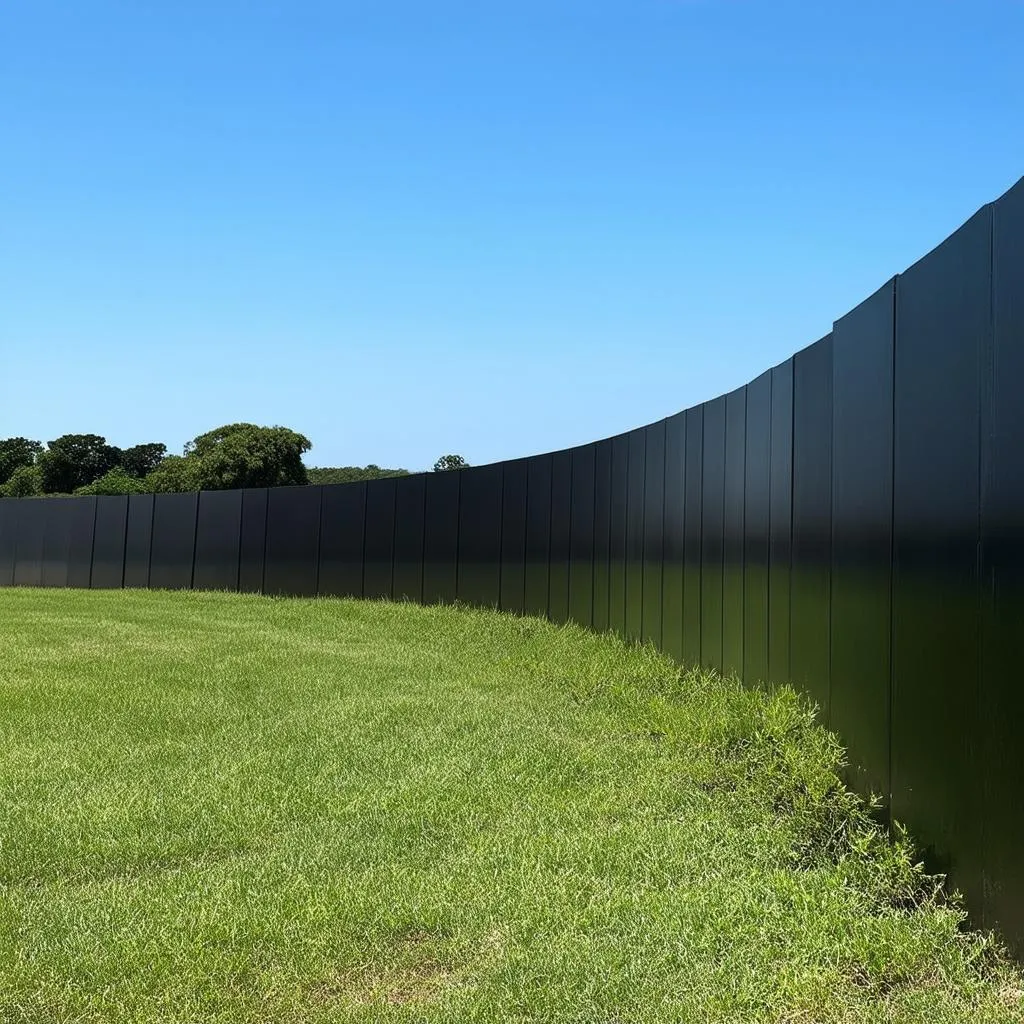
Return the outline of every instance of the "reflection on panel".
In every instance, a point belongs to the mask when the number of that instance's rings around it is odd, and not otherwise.
[[[242,496],[242,521],[240,547],[239,589],[244,592],[262,593],[265,558],[268,492],[266,488],[243,489]]]
[[[121,588],[123,584],[125,544],[128,501],[127,496],[99,496],[97,500],[92,558],[91,587],[99,589]]]
[[[454,603],[457,595],[458,532],[461,471],[442,471],[426,474],[424,545],[423,598],[425,603]]]
[[[594,544],[593,627],[602,633],[609,628],[609,599],[611,491],[612,447],[611,438],[596,442],[594,460]]]
[[[984,756],[984,796],[986,876],[984,921],[987,926],[1000,925],[1016,953],[1024,958],[1024,874],[1021,870],[1021,851],[1024,847],[1024,759],[1021,755],[1020,730],[1024,715],[1024,687],[1020,686],[1021,626],[1024,621],[1024,473],[1020,472],[1024,443],[1024,406],[1020,392],[1024,371],[1024,181],[995,204],[993,250],[994,339],[990,406],[983,410],[985,475],[982,496],[983,617],[982,730],[981,748]]]
[[[698,665],[701,661],[702,601],[703,431],[704,405],[686,411],[685,445],[684,552],[683,617],[683,641],[684,661]]]
[[[722,652],[724,533],[725,436],[726,397],[722,396],[704,404],[703,443],[701,586],[701,659],[704,664],[718,669],[722,669]]]
[[[552,455],[531,456],[528,462],[526,541],[525,609],[526,614],[544,616],[548,613],[549,584],[549,558],[550,536]]]
[[[645,428],[645,473],[643,509],[642,638],[660,647],[662,645],[662,596],[664,551],[666,422],[662,420]]]
[[[595,475],[595,445],[586,445],[572,451],[572,482],[570,539],[569,616],[572,620],[584,626],[591,626],[593,622],[594,572],[593,562],[594,548]]]
[[[569,572],[570,516],[572,455],[570,450],[556,452],[552,456],[549,543],[549,577],[548,618],[557,623],[565,622],[568,617],[569,585]]]
[[[499,603],[502,517],[502,495],[503,477],[501,464],[462,470],[460,506],[459,557],[457,588],[459,601],[486,607],[497,607]]]
[[[628,433],[628,469],[626,503],[625,598],[625,623],[624,634],[627,639],[639,641],[642,637],[643,588],[643,561],[646,437],[646,428],[639,428]]]
[[[662,648],[678,661],[683,659],[684,528],[685,488],[685,413],[680,413],[666,420],[665,455],[662,579]]]
[[[395,477],[366,481],[366,516],[364,540],[364,561],[363,596],[368,599],[390,599],[392,595],[396,501],[396,484]]]
[[[771,372],[766,372],[747,385],[743,540],[744,546],[743,676],[748,683],[757,684],[768,679],[768,575],[770,520],[771,412]]]
[[[125,588],[145,588],[149,587],[151,546],[154,509],[154,494],[135,494],[129,496],[125,553],[124,584]]]
[[[503,463],[500,605],[503,610],[521,614],[524,607],[526,518],[527,510],[527,462],[524,458]]]
[[[739,675],[743,672],[744,649],[743,645],[744,607],[744,539],[746,432],[746,388],[741,388],[726,395],[725,475],[724,480],[722,630],[723,668],[725,672]]]
[[[264,592],[271,595],[315,596],[317,592],[318,557],[321,491],[317,488],[296,485],[270,488],[268,492],[266,544],[264,575]]]
[[[199,499],[197,524],[194,586],[199,589],[236,591],[239,587],[239,560],[243,491],[202,491]]]
[[[829,723],[829,618],[831,543],[831,491],[832,339],[830,335],[794,356],[793,445],[793,526],[791,600],[791,676],[794,683],[818,704],[824,724]]]
[[[611,439],[611,482],[609,518],[609,629],[621,635],[625,635],[626,621],[626,563],[628,474],[630,450],[629,434],[622,434]]]
[[[326,486],[322,489],[320,538],[320,556],[318,579],[318,593],[325,596],[363,597],[363,568],[364,522],[366,495],[366,481]],[[421,551],[416,556],[419,565],[422,555]],[[422,500],[420,518],[422,523]]]
[[[11,586],[13,582],[15,555],[18,528],[17,521],[17,510],[22,499],[6,498],[0,498],[0,586]]]
[[[93,561],[94,531],[97,511],[97,498],[93,496],[66,500],[73,505],[70,528],[67,582],[68,587],[87,588],[91,585]]]
[[[76,498],[52,498],[47,501],[44,530],[43,557],[41,585],[48,587],[64,587],[68,585],[68,572],[70,561],[70,548]]]
[[[893,358],[895,281],[891,282],[834,325],[833,336],[833,408],[831,638],[831,725],[843,738],[849,753],[851,782],[861,791],[889,796],[890,617],[892,518],[892,488]]]
[[[978,620],[978,568],[980,367],[991,351],[991,208],[987,208],[898,279],[894,379],[894,517],[892,765],[893,815],[914,824],[916,837],[940,868],[948,866],[972,905],[979,905],[982,889],[982,787],[973,754],[980,749],[979,710],[974,699],[979,653]]]
[[[423,545],[425,510],[426,476],[422,474],[396,478],[394,559],[393,572],[393,593],[395,600],[421,601],[423,580]]]
[[[771,422],[770,512],[769,535],[769,634],[768,639],[769,677],[772,682],[781,684],[790,682],[790,626],[792,522],[793,360],[789,359],[772,370]]]
[[[42,584],[42,566],[45,517],[45,511],[48,499],[40,498],[22,498],[18,504],[17,537],[15,552],[14,585],[37,587]]]
[[[192,587],[193,577],[198,504],[198,494],[193,493],[156,495],[153,516],[152,545],[150,563],[150,586],[155,588],[174,589],[186,589]]]

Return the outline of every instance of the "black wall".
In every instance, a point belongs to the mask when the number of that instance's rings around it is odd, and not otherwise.
[[[1024,754],[1017,738],[1024,705],[1018,665],[1024,606],[1024,400],[1024,181],[836,323],[830,335],[735,391],[656,423],[578,448],[467,470],[345,485],[150,496],[0,500],[0,586],[171,587],[469,603],[575,622],[659,646],[675,658],[738,673],[750,684],[792,682],[809,694],[849,748],[851,782],[881,796],[897,818],[909,823],[933,866],[949,869],[976,919],[997,927],[1024,953]]]

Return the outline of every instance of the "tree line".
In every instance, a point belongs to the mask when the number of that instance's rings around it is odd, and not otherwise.
[[[291,485],[329,484],[407,475],[410,470],[383,468],[374,464],[363,467],[306,467],[302,456],[313,447],[307,437],[286,427],[240,423],[224,425],[200,435],[186,444],[182,455],[169,454],[164,443],[150,442],[123,448],[108,444],[105,437],[95,434],[65,434],[45,444],[25,437],[0,438],[0,497],[28,497],[44,495],[106,495],[180,492]],[[461,468],[469,464],[459,455],[445,455],[434,464],[434,471]]]

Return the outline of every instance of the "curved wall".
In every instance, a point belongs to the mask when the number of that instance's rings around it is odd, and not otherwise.
[[[879,794],[965,894],[976,921],[1000,928],[1019,952],[1024,950],[1024,752],[1016,737],[1024,721],[1019,645],[1024,635],[1024,212],[1024,182],[984,208],[941,245],[837,322],[829,335],[735,391],[648,426],[576,448],[467,470],[343,485],[176,495],[0,500],[0,585],[197,588],[469,602],[575,622],[657,644],[675,658],[738,673],[747,681],[793,682],[811,695],[850,750],[854,783]]]

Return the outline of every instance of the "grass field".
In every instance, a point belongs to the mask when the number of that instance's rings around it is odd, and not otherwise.
[[[484,612],[357,602],[280,600],[217,594],[0,590],[0,1021],[235,1022],[408,1021],[710,1022],[1015,1021],[1024,1019],[1024,982],[989,939],[960,929],[962,916],[915,868],[906,848],[889,844],[837,781],[841,751],[789,691],[767,696],[708,675],[682,674],[657,654],[578,630]]]

